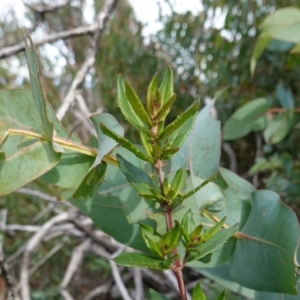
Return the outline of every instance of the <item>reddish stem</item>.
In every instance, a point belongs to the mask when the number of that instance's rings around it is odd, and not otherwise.
[[[182,270],[184,266],[181,262],[179,258],[177,257],[178,258],[174,258],[172,267],[171,268],[175,274],[177,280],[178,288],[179,286],[180,299],[183,300],[187,300],[185,284],[184,283],[183,277]],[[172,215],[172,208],[170,204],[168,203],[163,203],[165,204],[161,204],[161,206],[165,212],[165,216],[167,228],[168,231],[172,229],[174,227]],[[163,164],[162,160],[158,160],[153,166],[156,172],[157,172],[159,184],[161,191],[161,192],[164,197],[163,181],[164,181],[162,168]],[[177,247],[175,247],[172,252],[174,256],[178,256],[178,251]]]

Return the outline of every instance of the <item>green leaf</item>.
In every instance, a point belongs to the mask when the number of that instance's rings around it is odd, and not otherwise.
[[[170,264],[172,260],[164,260],[156,258],[152,256],[140,253],[121,253],[116,257],[112,259],[119,265],[125,266],[127,267],[146,268],[162,270],[167,270],[170,268]]]
[[[105,193],[101,190],[103,183],[97,192],[95,192],[92,198],[85,201],[74,199],[68,199],[72,204],[79,208],[81,212],[85,214],[92,219],[96,227],[104,232],[118,241],[135,249],[147,252],[149,252],[141,236],[138,223],[132,224],[129,223],[124,212],[124,206],[123,199],[115,195],[121,189],[115,181],[116,191],[111,188],[111,191]],[[131,198],[127,188],[126,191],[123,184],[122,189],[127,193],[129,199]],[[117,169],[117,168],[109,166],[108,169]],[[114,174],[107,174],[112,172],[107,171],[106,176]]]
[[[263,22],[260,27],[262,31],[272,37],[272,38],[284,41],[298,43],[300,40],[300,34],[299,30],[300,22],[300,10],[295,7],[287,7],[285,8],[277,9],[274,13],[267,17]]]
[[[170,98],[157,112],[154,117],[155,120],[158,121],[164,121],[168,114],[169,114],[170,110],[176,99],[176,97],[177,95],[173,93]]]
[[[299,53],[300,51],[300,42],[296,44],[290,52],[290,53],[294,54],[295,53]]]
[[[159,137],[160,139],[164,139],[166,138],[176,130],[182,126],[185,122],[196,114],[199,108],[200,101],[196,101],[183,113],[179,116],[170,124],[165,128]]]
[[[225,216],[223,219],[214,226],[203,233],[201,237],[201,241],[206,241],[210,239],[221,229],[225,222],[226,218]]]
[[[192,300],[205,300],[207,299],[205,294],[202,289],[199,282],[195,285],[195,286],[192,293]]]
[[[3,151],[5,156],[4,160],[0,161],[0,196],[8,194],[18,189],[39,177],[54,167],[59,161],[61,156],[62,155],[53,151],[51,143],[44,140],[38,140],[40,139],[33,140],[20,138],[19,136],[14,136],[7,139],[3,146]]]
[[[244,287],[240,285],[233,281],[229,274],[228,267],[228,263],[227,265],[223,265],[213,268],[196,268],[197,271],[202,274],[206,277],[216,282],[227,289],[245,297],[247,299],[256,299],[255,296],[255,291]]]
[[[225,290],[214,300],[226,300],[226,291]]]
[[[276,96],[278,99],[282,107],[288,109],[293,110],[295,107],[295,101],[291,90],[289,87],[285,88],[282,82],[279,82],[276,86]]]
[[[162,250],[164,254],[165,255],[169,254],[177,245],[178,244],[178,240],[180,236],[180,226],[178,222],[176,220],[176,223],[174,227],[166,233],[163,235],[161,237],[158,243],[159,246]]]
[[[292,294],[296,294],[296,285],[294,257],[299,238],[299,228],[297,218],[293,211],[280,201],[279,197],[275,192],[264,190],[253,193],[252,206],[250,213],[242,229],[236,234],[237,240],[235,248],[230,263],[230,273],[233,279],[244,286],[257,290]],[[256,253],[259,255],[252,255]]]
[[[120,155],[118,154],[116,155],[120,169],[126,177],[128,181],[138,192],[139,193],[143,193],[147,194],[151,193],[150,188],[158,189],[158,188],[154,183],[153,179],[146,173],[142,170],[135,166]]]
[[[6,123],[0,122],[0,148],[5,141],[7,137],[7,132],[9,128],[9,127]]]
[[[132,107],[126,97],[125,91],[124,82],[123,78],[119,75],[117,84],[118,94],[118,106],[119,106],[122,113],[126,120],[130,123],[138,130],[139,126],[144,126],[143,122],[138,115],[135,114]]]
[[[173,72],[171,68],[172,67],[169,67],[166,72],[164,76],[163,80],[159,88],[159,91],[162,98],[162,104],[166,103],[170,98],[173,93]]]
[[[152,126],[152,122],[140,99],[138,97],[134,90],[132,88],[126,80],[125,85],[125,91],[126,97],[137,116],[147,124],[151,127]]]
[[[81,183],[84,179],[86,175],[93,163],[96,157],[88,156],[83,154],[77,153],[68,150],[62,154],[61,159],[57,165],[52,169],[43,175],[40,179],[45,182],[64,188],[69,189],[77,189]]]
[[[181,127],[176,130],[171,134],[169,136],[167,140],[170,145],[170,147],[169,145],[170,150],[164,151],[166,152],[171,150],[172,149],[176,150],[174,151],[172,151],[171,154],[178,152],[178,151],[186,139],[192,129],[197,116],[195,115],[187,120]]]
[[[173,155],[171,162],[171,169],[170,171],[175,173],[180,167],[190,171],[190,173],[201,178],[209,178],[214,173],[218,171],[221,145],[221,141],[220,122],[212,118],[209,112],[214,102],[204,107],[197,116],[193,127],[179,151]]]
[[[91,168],[91,169],[102,162],[103,157],[111,152],[113,148],[115,148],[118,144],[113,140],[103,133],[100,127],[100,123],[104,124],[107,127],[112,131],[120,136],[124,137],[124,130],[123,128],[117,120],[111,115],[107,113],[102,113],[100,114],[92,115],[90,118],[96,128],[98,141],[98,151],[97,156]]]
[[[34,45],[30,37],[28,35],[26,40],[25,38],[25,42],[26,56],[29,70],[30,78],[31,82],[32,94],[37,111],[38,111],[39,117],[42,123],[43,133],[45,137],[48,141],[52,142],[53,128],[53,124],[50,123],[47,113],[46,104],[46,100],[42,88],[40,81],[40,75],[41,73],[39,63],[38,55]],[[27,39],[29,39],[29,43],[28,45]]]
[[[149,85],[147,93],[147,101],[146,105],[148,113],[149,113],[152,117],[154,110],[158,104],[157,101],[158,100],[156,96],[157,94],[157,88],[158,78],[158,74],[156,73],[152,79]]]
[[[103,157],[111,152],[113,148],[117,146],[116,142],[102,132],[100,128],[100,123],[103,123],[107,126],[114,132],[121,136],[125,135],[122,127],[112,115],[105,113],[101,114],[93,115],[90,117],[95,127],[97,132],[98,142],[98,152],[96,158],[74,194],[74,198],[82,199],[86,199],[92,197],[95,185],[99,183],[104,177],[106,169],[106,163],[102,163]]]
[[[189,191],[189,192],[185,194],[179,199],[184,200],[190,197],[196,193],[205,186],[213,180],[217,175],[217,173],[214,173],[211,177],[206,180],[205,180],[200,184],[193,189]]]
[[[300,288],[300,284],[298,281],[297,283],[297,287],[298,293],[297,295],[293,295],[278,293],[262,292],[256,291],[255,294],[255,300],[300,300],[300,296],[299,292]]]
[[[107,168],[107,164],[105,163],[100,163],[102,164],[97,164],[96,166],[89,170],[79,186],[76,190],[73,196],[74,198],[79,199],[85,200],[92,197],[94,192],[94,189],[98,183],[99,183],[103,180]]]
[[[148,162],[153,163],[153,159],[147,154],[139,150],[136,146],[126,139],[114,132],[109,129],[103,124],[101,122],[100,127],[103,133],[110,137],[124,147],[133,153],[139,158]]]
[[[189,208],[185,214],[182,220],[182,225],[183,235],[187,243],[189,244],[191,240],[190,237],[190,235],[195,228],[195,223],[193,217],[192,211]]]
[[[161,294],[157,292],[152,289],[150,289],[150,294],[151,298],[148,300],[170,300],[172,299],[168,298],[162,294]]]
[[[268,103],[266,98],[257,98],[259,99],[252,100],[238,109],[234,113],[225,123],[223,130],[223,140],[234,140],[242,137],[248,134],[251,130],[255,129],[255,122],[265,116],[266,113],[270,107]]]
[[[285,111],[287,112],[280,113],[275,116],[269,123],[266,128],[264,132],[264,138],[267,143],[271,144],[275,144],[283,140],[287,135],[293,127],[298,122],[300,118],[299,114],[295,113],[292,113],[292,115],[289,111]]]
[[[195,228],[192,232],[191,235],[191,240],[193,244],[197,244],[201,241],[200,240],[199,238],[203,229],[203,225],[201,224],[196,227]],[[194,242],[197,241],[196,243]]]
[[[259,35],[256,41],[252,55],[250,61],[250,71],[251,75],[253,75],[256,67],[257,61],[260,56],[271,41],[272,39],[272,37],[267,34],[263,32],[263,33]]]
[[[145,224],[140,223],[140,226],[141,234],[146,245],[150,251],[151,251],[159,257],[163,257],[163,255],[157,243],[158,243],[160,239],[160,235],[150,226]]]
[[[184,177],[184,171],[181,167],[176,173],[174,177],[171,185],[170,188],[168,195],[169,198],[173,200],[174,199],[176,198],[182,186]]]
[[[212,237],[207,241],[206,242],[195,247],[193,248],[198,251],[189,255],[187,261],[190,261],[197,260],[205,256],[210,253],[211,253],[221,246],[236,232],[238,226],[236,223],[236,225],[229,228],[220,230]]]

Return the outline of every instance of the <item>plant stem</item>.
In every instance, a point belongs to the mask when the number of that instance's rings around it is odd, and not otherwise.
[[[182,271],[184,265],[181,263],[180,258],[176,257],[173,261],[173,264],[171,268],[175,274],[177,280],[178,288],[179,286],[180,299],[183,300],[187,300],[185,284],[184,283]],[[167,228],[168,231],[172,229],[174,227],[172,213],[172,206],[168,203],[163,203],[165,204],[161,204],[161,206],[165,213],[166,224]],[[153,166],[156,172],[158,177],[159,185],[161,192],[162,195],[165,196],[164,192],[163,183],[164,180],[162,168],[163,164],[162,160],[158,160]],[[178,256],[178,251],[177,247],[175,247],[172,252],[174,256]]]

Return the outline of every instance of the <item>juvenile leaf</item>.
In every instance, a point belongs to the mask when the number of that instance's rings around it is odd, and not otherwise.
[[[203,229],[203,225],[201,224],[196,227],[195,228],[192,232],[191,235],[191,241],[195,244],[196,244],[200,243],[200,238],[199,238]],[[196,243],[194,242],[197,241]]]
[[[163,80],[159,88],[159,91],[162,98],[162,104],[166,103],[170,98],[173,93],[173,72],[171,68],[172,67],[169,67],[166,72],[164,76]]]
[[[181,127],[176,130],[171,134],[169,136],[167,140],[169,144],[169,149],[164,151],[164,155],[166,155],[167,156],[169,151],[171,151],[171,155],[175,154],[180,148],[186,139],[193,127],[195,120],[197,116],[195,115],[187,120]]]
[[[176,173],[173,179],[168,196],[171,200],[172,199],[176,198],[182,186],[184,177],[184,171],[181,167]]]
[[[144,147],[148,155],[151,157],[153,152],[153,147],[151,143],[149,141],[150,137],[149,132],[144,129],[146,128],[140,127],[139,126],[139,131],[140,137],[142,144]]]
[[[199,108],[200,101],[196,101],[182,114],[175,119],[172,123],[167,126],[161,134],[159,138],[162,139],[164,139],[174,132],[176,130],[182,126],[185,122],[196,114]]]
[[[126,97],[125,91],[124,82],[123,78],[119,75],[117,84],[118,94],[118,106],[119,106],[122,113],[126,120],[130,123],[138,130],[139,126],[144,126],[144,124],[142,120],[135,114],[129,102]]]
[[[176,220],[176,223],[174,227],[166,233],[163,235],[161,237],[158,244],[160,248],[166,256],[167,253],[168,254],[177,246],[179,237],[180,237],[180,226],[178,222]]]
[[[42,123],[43,131],[45,137],[48,141],[52,142],[53,128],[53,124],[49,120],[47,113],[46,104],[46,100],[42,88],[40,81],[40,69],[38,55],[34,45],[30,37],[28,35],[26,40],[25,38],[25,43],[26,55],[29,71],[31,83],[32,93],[35,105]],[[30,41],[28,45],[27,39]]]
[[[220,230],[212,237],[204,243],[200,244],[194,248],[196,252],[197,253],[190,254],[187,260],[188,262],[192,261],[197,260],[205,256],[210,253],[214,252],[215,250],[221,246],[236,232],[238,225],[239,224],[236,225],[231,227],[227,229],[224,229]]]
[[[165,195],[167,195],[169,191],[169,186],[168,179],[169,178],[165,177],[163,183],[163,190]]]
[[[140,99],[138,97],[135,92],[126,80],[125,85],[125,89],[126,97],[134,111],[140,119],[150,126],[152,126],[152,122]]]
[[[145,235],[145,239],[147,242],[146,244],[150,251],[152,251],[157,257],[162,258],[163,258],[164,255],[163,255],[162,251],[156,242],[153,241],[149,236]]]
[[[195,188],[190,191],[182,196],[182,197],[179,198],[182,200],[184,200],[190,197],[196,193],[202,188],[214,179],[217,175],[217,173],[214,173],[211,177],[204,181],[199,185]]]
[[[139,150],[136,146],[126,139],[117,134],[109,129],[103,124],[101,122],[100,127],[103,133],[110,137],[124,147],[133,153],[138,157],[143,160],[153,163],[153,159],[148,155]]]
[[[195,286],[192,293],[192,300],[205,300],[207,299],[205,294],[202,289],[199,282],[195,285]]]
[[[92,115],[90,118],[94,125],[97,132],[98,146],[98,151],[97,156],[93,164],[90,169],[90,170],[94,168],[94,167],[102,162],[103,157],[111,152],[113,148],[117,146],[117,142],[112,139],[103,133],[100,127],[100,123],[104,124],[107,127],[112,131],[122,137],[124,136],[124,130],[123,128],[117,120],[111,115],[107,113],[102,113],[100,114]]]
[[[182,220],[182,225],[183,235],[187,243],[189,244],[191,240],[190,238],[190,234],[191,234],[195,227],[195,223],[193,219],[193,215],[191,210],[189,209],[185,214]]]
[[[140,223],[140,226],[141,234],[146,244],[148,243],[148,239],[145,239],[146,234],[149,238],[151,238],[154,242],[158,242],[160,238],[160,235],[150,226],[146,224]]]
[[[143,193],[147,194],[151,193],[150,188],[158,189],[156,188],[158,188],[154,183],[153,179],[146,173],[142,170],[135,166],[120,155],[118,154],[116,155],[119,165],[120,169],[126,177],[128,181],[139,193]]]
[[[155,120],[160,121],[164,121],[168,114],[169,114],[170,110],[176,99],[176,97],[177,95],[173,93],[166,103],[159,109],[154,117]]]
[[[215,299],[218,300],[226,300],[226,291],[225,290]]]
[[[170,264],[172,261],[172,259],[168,260],[164,260],[156,258],[152,256],[140,253],[121,253],[121,254],[114,258],[112,259],[119,265],[125,266],[127,267],[146,268],[162,270],[167,270],[170,268]]]
[[[176,148],[172,148],[164,149],[163,151],[163,155],[162,153],[161,157],[163,160],[165,159],[168,159],[173,155],[179,151],[179,148],[177,147]]]
[[[213,237],[222,227],[224,225],[226,218],[225,216],[223,219],[214,226],[206,231],[202,234],[201,239],[202,241],[206,241]]]
[[[156,73],[152,79],[149,85],[147,93],[147,101],[146,105],[148,113],[152,116],[152,115],[157,104],[155,103],[157,100],[156,94],[157,92],[158,74]]]

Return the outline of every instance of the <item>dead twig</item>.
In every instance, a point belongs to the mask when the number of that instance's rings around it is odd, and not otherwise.
[[[60,121],[62,119],[72,104],[75,98],[78,93],[77,91],[78,87],[82,84],[86,76],[95,63],[95,58],[97,53],[98,47],[99,42],[103,31],[109,18],[109,16],[113,10],[118,0],[106,0],[102,9],[100,13],[98,14],[96,22],[92,25],[98,29],[93,32],[93,37],[91,41],[91,45],[88,51],[86,59],[80,68],[77,72],[69,90],[57,112],[57,117]]]

